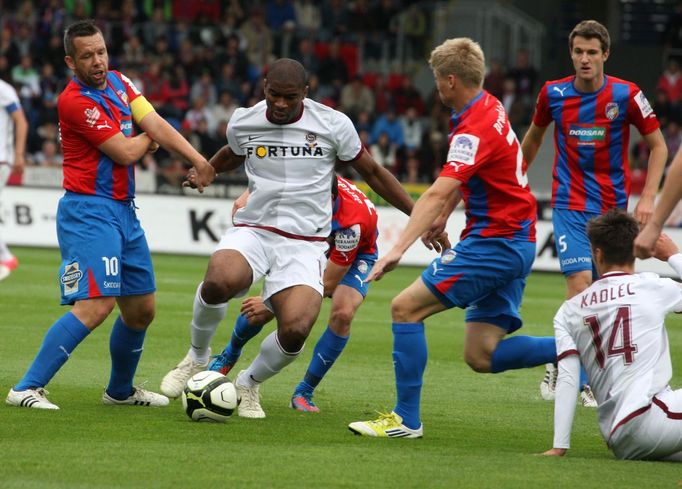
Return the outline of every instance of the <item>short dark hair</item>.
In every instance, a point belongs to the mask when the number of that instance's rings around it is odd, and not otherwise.
[[[64,50],[67,56],[73,57],[75,54],[75,49],[73,40],[78,37],[89,37],[102,32],[95,24],[94,20],[90,19],[78,21],[68,26],[65,30],[63,41],[64,46]]]
[[[587,225],[587,233],[593,250],[598,248],[603,251],[605,260],[608,264],[617,265],[630,264],[634,262],[634,241],[639,232],[639,225],[635,218],[622,209],[612,208],[602,215],[591,219]]]
[[[593,20],[584,20],[576,25],[569,35],[569,50],[572,50],[574,37],[579,36],[588,39],[597,38],[600,42],[603,53],[610,50],[610,38],[609,33],[605,26],[597,21]]]
[[[288,58],[280,58],[271,63],[267,68],[265,78],[271,81],[276,80],[281,81],[285,80],[297,85],[301,88],[305,88],[308,84],[308,75],[305,69],[301,63],[295,60]]]

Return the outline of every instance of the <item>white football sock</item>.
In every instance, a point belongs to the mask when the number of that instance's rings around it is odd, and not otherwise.
[[[0,237],[0,261],[5,261],[10,260],[13,256],[4,241]]]
[[[249,387],[253,387],[272,377],[296,359],[303,350],[303,346],[298,352],[291,353],[284,351],[279,342],[277,336],[277,331],[274,331],[266,337],[261,344],[259,354],[246,370],[244,375],[240,377],[240,384]]]
[[[198,363],[207,363],[209,356],[209,346],[219,324],[226,315],[227,307],[227,302],[219,304],[209,304],[205,303],[200,294],[203,283],[198,286],[194,301],[193,314],[191,325],[191,347],[189,352],[194,361]]]

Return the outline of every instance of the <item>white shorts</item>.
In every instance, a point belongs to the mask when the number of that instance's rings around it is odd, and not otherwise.
[[[654,401],[649,409],[641,415],[637,416],[619,428],[611,439],[609,445],[617,457],[621,459],[661,459],[682,461],[682,389],[672,390],[668,388],[655,396]]]
[[[264,277],[264,284],[261,296],[269,309],[269,298],[278,292],[295,285],[308,285],[323,295],[323,275],[327,260],[325,254],[329,245],[324,241],[316,242],[287,238],[271,232],[255,228],[241,227],[228,228],[218,244],[216,251],[229,249],[237,251],[245,257],[253,272],[253,283]],[[236,296],[241,296],[247,293],[247,288]]]

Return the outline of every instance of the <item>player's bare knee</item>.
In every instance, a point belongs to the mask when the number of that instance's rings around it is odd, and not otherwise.
[[[137,311],[128,317],[122,317],[124,323],[132,329],[139,330],[146,329],[152,322],[155,316],[155,312],[154,308],[147,308]]]
[[[422,320],[418,316],[411,304],[400,296],[398,296],[391,301],[391,314],[393,322],[416,322]]]
[[[222,281],[214,280],[206,276],[201,289],[201,297],[204,302],[208,304],[220,304],[225,302],[231,297],[230,293],[230,289],[228,285]]]
[[[491,369],[491,360],[489,356],[482,355],[478,353],[470,353],[465,351],[465,361],[470,368],[474,371],[478,373],[490,373]]]
[[[349,330],[352,321],[355,313],[354,309],[351,305],[351,307],[342,307],[333,309],[330,315],[330,326],[333,325],[333,329],[336,333],[337,330]]]
[[[301,329],[290,329],[284,330],[280,329],[277,336],[280,345],[285,352],[290,353],[294,353],[298,352],[303,348],[309,332]]]
[[[92,330],[104,322],[114,309],[116,303],[115,298],[111,297],[99,297],[101,298],[79,301],[75,304],[72,312],[88,329]]]

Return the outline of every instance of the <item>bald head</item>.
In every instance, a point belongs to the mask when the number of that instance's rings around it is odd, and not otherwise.
[[[295,85],[300,88],[304,88],[307,84],[307,74],[302,64],[295,60],[288,58],[282,58],[273,62],[269,67],[266,78],[269,83],[285,83]]]
[[[307,94],[307,78],[305,70],[299,62],[286,58],[275,61],[271,64],[265,79],[264,88],[268,120],[276,124],[287,124],[296,120],[303,111],[303,100]]]

